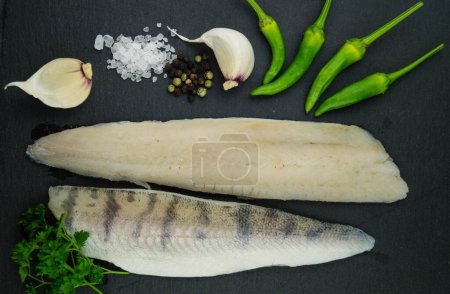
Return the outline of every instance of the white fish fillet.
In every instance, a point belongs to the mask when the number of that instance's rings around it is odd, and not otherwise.
[[[344,202],[392,202],[405,198],[409,188],[400,176],[399,170],[380,143],[367,132],[358,127],[334,124],[239,118],[222,119],[199,119],[162,122],[133,122],[110,123],[68,130],[41,138],[28,148],[27,154],[36,161],[53,167],[62,168],[83,175],[104,178],[115,181],[123,180],[138,183],[148,182],[191,190],[256,198],[291,200],[306,200]]]
[[[89,231],[90,236],[83,250],[87,256],[108,261],[132,273],[149,275],[179,277],[199,277],[220,275],[269,266],[297,266],[321,263],[352,256],[373,249],[375,239],[358,229],[344,225],[326,223],[276,210],[245,204],[221,202],[194,198],[174,193],[137,189],[106,189],[60,186],[49,188],[49,208],[58,219],[62,213],[67,212],[65,226],[69,233],[81,230]]]

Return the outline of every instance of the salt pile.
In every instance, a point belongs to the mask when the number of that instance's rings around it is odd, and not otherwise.
[[[163,34],[159,33],[156,37],[149,34],[145,35],[138,35],[133,38],[119,35],[114,42],[114,38],[108,35],[103,36],[99,35],[96,37],[94,47],[98,50],[103,50],[104,46],[110,48],[113,55],[112,59],[107,60],[107,69],[115,69],[117,73],[121,75],[124,80],[129,79],[134,82],[139,82],[144,78],[151,78],[153,75],[152,82],[158,81],[156,75],[162,74],[164,70],[164,66],[176,59],[175,50],[168,42],[168,40]],[[148,32],[148,26],[143,30]]]

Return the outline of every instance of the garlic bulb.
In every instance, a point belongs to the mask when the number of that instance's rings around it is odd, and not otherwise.
[[[6,85],[4,89],[10,86],[17,86],[27,93],[38,99],[48,106],[58,108],[71,108],[79,105],[86,100],[91,90],[92,84],[92,68],[90,63],[84,63],[78,59],[66,58],[58,58],[46,64],[42,67],[26,81],[20,82],[12,82]]]
[[[212,49],[218,62],[220,68],[225,79],[223,86],[226,91],[237,86],[249,77],[254,67],[254,52],[250,41],[241,33],[235,30],[224,28],[215,28],[206,32],[199,38],[192,40],[180,35],[174,30],[168,28],[170,31],[184,41],[194,43],[204,43]]]

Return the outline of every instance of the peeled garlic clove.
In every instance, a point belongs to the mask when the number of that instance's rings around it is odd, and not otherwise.
[[[48,106],[58,108],[71,108],[79,105],[86,100],[91,90],[92,84],[92,67],[90,63],[84,63],[78,59],[66,58],[59,58],[48,63],[42,67],[26,81],[20,82],[12,82],[6,85],[4,89],[10,86],[16,86],[38,99]]]
[[[224,28],[215,28],[206,32],[199,38],[192,40],[180,35],[174,30],[168,28],[170,31],[184,41],[194,43],[204,43],[213,50],[225,80],[223,86],[225,90],[228,90],[239,85],[249,77],[254,67],[254,52],[250,41],[241,33],[235,30]]]

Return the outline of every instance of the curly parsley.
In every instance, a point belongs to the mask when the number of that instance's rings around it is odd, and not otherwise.
[[[89,233],[84,231],[75,232],[72,236],[68,234],[64,228],[64,221],[67,214],[62,215],[55,225],[49,225],[45,219],[45,207],[42,203],[35,208],[30,208],[22,214],[19,223],[22,227],[26,235],[25,239],[15,245],[12,254],[12,260],[19,265],[19,275],[21,280],[25,285],[27,293],[36,293],[37,289],[43,289],[51,293],[75,293],[75,289],[80,287],[87,286],[97,293],[103,293],[95,286],[103,282],[104,275],[109,274],[128,274],[128,272],[116,271],[112,271],[95,264],[93,259],[86,257],[81,250],[89,236]]]

